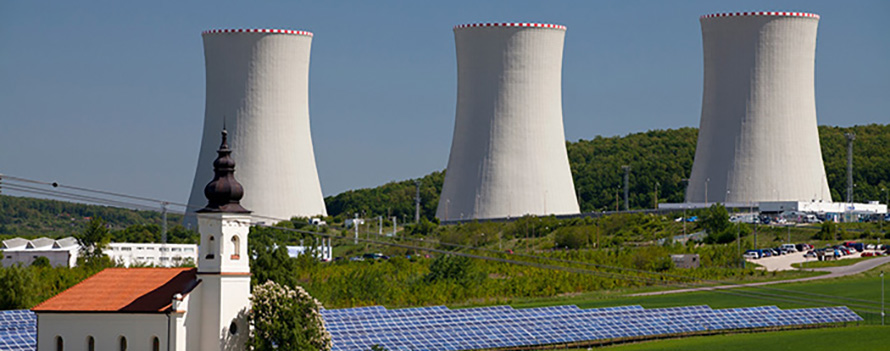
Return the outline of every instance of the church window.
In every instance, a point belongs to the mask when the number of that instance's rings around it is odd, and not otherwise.
[[[232,240],[233,250],[233,254],[231,255],[231,259],[236,260],[240,259],[240,240],[238,236],[237,235],[232,237],[231,242]]]
[[[120,346],[120,351],[126,351],[127,349],[127,341],[126,337],[122,336],[121,336],[119,340]]]
[[[214,257],[214,249],[213,251],[214,243],[214,237],[210,235],[209,240],[208,249],[208,253],[205,258],[208,259],[213,259]]]
[[[160,343],[159,338],[155,336],[155,337],[152,338],[152,351],[160,351]]]
[[[59,351],[63,351],[64,349],[64,342],[61,336],[57,336],[55,337],[56,345],[56,350]]]

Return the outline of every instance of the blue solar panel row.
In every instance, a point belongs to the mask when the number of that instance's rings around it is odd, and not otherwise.
[[[645,309],[640,306],[626,306],[592,309],[581,309],[573,305],[523,309],[514,309],[509,306],[497,306],[452,310],[441,306],[388,310],[380,306],[322,311],[326,327],[331,332],[335,351],[366,350],[376,343],[390,350],[455,350],[536,345],[705,331],[861,321],[860,317],[845,307],[832,307],[786,310],[771,306],[713,310],[707,306],[692,306],[652,309]]]
[[[36,349],[36,315],[28,310],[8,310],[6,311],[0,311],[0,351],[32,351]]]

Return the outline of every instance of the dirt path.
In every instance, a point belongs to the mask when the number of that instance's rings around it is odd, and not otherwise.
[[[830,272],[828,274],[817,276],[784,280],[761,282],[706,287],[681,289],[632,294],[626,296],[649,296],[701,291],[719,290],[746,287],[752,287],[776,284],[799,282],[833,278],[861,273],[890,262],[890,256],[884,256],[859,262],[855,264],[847,266],[827,267],[822,268],[806,269],[809,271],[819,271]]]

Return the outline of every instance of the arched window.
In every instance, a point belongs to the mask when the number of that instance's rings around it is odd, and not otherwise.
[[[209,239],[208,247],[207,251],[208,253],[205,258],[208,259],[213,259],[214,257],[214,247],[215,241],[213,236],[210,236]]]
[[[160,351],[160,343],[159,338],[155,336],[155,337],[152,338],[152,351]]]
[[[240,240],[238,236],[237,235],[232,237],[231,242],[232,240],[233,249],[231,257],[231,259],[236,260],[240,259]]]
[[[120,351],[126,351],[127,349],[127,342],[126,337],[122,336],[121,335],[119,340],[120,346]]]
[[[55,338],[56,346],[56,350],[59,351],[63,351],[64,349],[64,342],[62,338],[62,337],[57,335]]]
[[[95,351],[95,341],[94,337],[90,336],[88,336],[87,339],[87,350],[90,351]]]

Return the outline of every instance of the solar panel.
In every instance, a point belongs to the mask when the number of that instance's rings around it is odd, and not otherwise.
[[[515,309],[509,306],[492,306],[451,310],[444,306],[409,308],[390,310],[377,306],[354,309],[324,310],[322,314],[332,335],[335,350],[366,350],[376,343],[392,350],[432,349],[437,350],[455,350],[540,345],[594,340],[671,334],[687,332],[857,321],[863,320],[846,307],[831,307],[811,309],[782,310],[775,306],[765,306],[715,310],[705,305],[650,309],[645,309],[640,306],[624,306],[590,309],[581,309],[574,305],[565,305],[523,309]]]
[[[36,349],[36,315],[28,310],[8,310],[6,311],[0,311],[0,351],[32,351]]]

